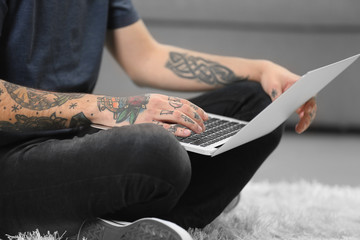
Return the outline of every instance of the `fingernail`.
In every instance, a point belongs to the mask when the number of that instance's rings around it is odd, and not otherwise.
[[[191,131],[188,129],[184,129],[183,133],[188,136],[189,135],[191,134]]]

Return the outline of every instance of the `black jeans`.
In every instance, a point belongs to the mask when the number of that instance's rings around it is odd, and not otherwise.
[[[193,227],[202,228],[216,218],[248,182],[263,162],[279,143],[282,132],[282,127],[263,137],[213,158],[188,152],[183,149],[174,136],[162,128],[153,124],[139,124],[103,131],[88,128],[76,136],[59,137],[55,136],[51,139],[38,139],[5,149],[0,150],[0,234],[16,234],[20,231],[58,231],[67,235],[75,234],[84,220],[88,218],[100,217],[126,221],[131,221],[144,217],[158,217],[172,221],[185,228]],[[208,112],[220,114],[249,121],[271,102],[270,98],[265,94],[259,84],[248,81],[242,81],[224,88],[207,93],[191,100]]]

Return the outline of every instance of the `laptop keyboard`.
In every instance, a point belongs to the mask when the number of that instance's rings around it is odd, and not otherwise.
[[[179,141],[199,146],[205,147],[230,137],[236,134],[241,128],[245,126],[245,124],[234,122],[224,120],[212,117],[208,121],[204,122],[206,129],[204,133],[197,134],[193,132],[190,136],[186,137],[177,137]]]

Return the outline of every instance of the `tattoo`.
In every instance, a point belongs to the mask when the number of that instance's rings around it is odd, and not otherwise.
[[[65,128],[67,119],[63,118],[57,117],[55,112],[49,117],[28,117],[24,115],[20,115],[20,114],[15,115],[16,121],[14,124],[4,121],[0,121],[0,130],[23,131],[40,130],[61,129]]]
[[[77,103],[71,103],[69,107],[69,109],[75,109],[77,107]]]
[[[81,112],[75,115],[71,118],[69,127],[72,128],[77,128],[83,126],[89,126],[91,125],[91,121],[87,118],[86,117],[83,112]]]
[[[316,113],[315,109],[314,111],[313,109],[309,114],[311,121],[313,121],[315,117]]]
[[[271,97],[274,98],[278,95],[277,90],[275,89],[273,89],[271,93]]]
[[[15,105],[10,108],[12,108],[11,112],[16,112],[20,110],[22,108],[20,106],[15,104]]]
[[[181,115],[181,117],[185,120],[183,121],[188,122],[194,124],[195,122],[187,116],[185,115]]]
[[[200,108],[198,107],[194,104],[190,104],[190,108],[191,106],[194,110],[198,110]]]
[[[175,112],[174,111],[166,110],[161,110],[160,115],[171,115]]]
[[[123,97],[98,97],[98,107],[100,112],[107,110],[114,114],[114,121],[115,119],[117,124],[124,121],[128,121],[130,124],[134,124],[139,114],[146,109],[146,105],[148,104],[150,97],[149,95],[141,95],[143,96]]]
[[[3,89],[0,88],[0,96],[4,93]]]
[[[27,108],[33,110],[37,110],[39,111],[49,109],[58,106],[62,105],[68,101],[74,99],[78,99],[84,96],[84,94],[74,93],[63,93],[49,92],[28,88],[19,86],[8,82],[3,82],[4,85],[11,98],[18,104],[22,107]]]
[[[175,52],[169,52],[169,59],[166,64],[166,67],[176,74],[178,76],[182,78],[189,79],[195,79],[199,81],[204,82],[209,85],[222,84],[222,85],[231,83],[238,80],[235,75],[233,71],[226,67],[216,62],[206,60],[200,57],[190,56],[186,54],[179,53]]]
[[[200,119],[199,113],[198,115],[195,111],[194,113],[194,118],[198,120],[199,119]]]
[[[174,134],[175,134],[179,127],[177,126],[179,125],[174,124],[176,125],[171,125],[168,129],[168,131]]]
[[[155,120],[152,120],[153,123],[159,126],[163,127],[163,123],[159,121]]]
[[[184,105],[183,104],[180,99],[181,98],[174,97],[170,97],[168,98],[169,102],[169,105],[175,109],[180,108]]]

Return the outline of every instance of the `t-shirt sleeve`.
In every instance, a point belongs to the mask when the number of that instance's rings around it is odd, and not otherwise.
[[[111,29],[119,28],[127,26],[139,20],[139,16],[134,7],[131,1],[132,0],[111,0],[110,3],[109,9],[108,24],[108,28]]]
[[[0,0],[0,37],[2,34],[2,32],[4,21],[7,11],[8,10],[7,5],[5,0]]]

